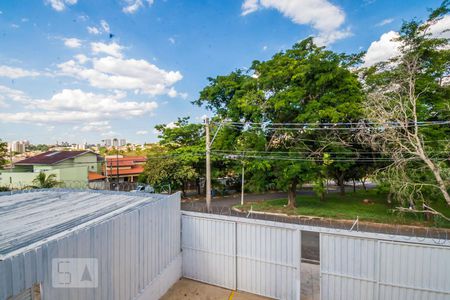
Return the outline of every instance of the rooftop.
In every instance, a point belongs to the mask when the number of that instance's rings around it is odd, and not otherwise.
[[[7,255],[12,255],[14,251],[38,244],[43,241],[65,235],[73,231],[110,218],[118,214],[152,202],[163,196],[156,195],[123,193],[118,192],[63,190],[41,190],[12,194],[8,192],[0,193],[0,217],[2,225],[0,229],[0,260]]]
[[[80,156],[84,154],[89,153],[95,154],[94,152],[87,150],[81,151],[50,151],[31,157],[22,160],[15,163],[17,165],[28,165],[41,164],[46,165],[58,163],[62,161]]]

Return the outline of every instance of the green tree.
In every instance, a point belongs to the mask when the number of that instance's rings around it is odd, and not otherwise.
[[[6,164],[8,160],[7,158],[8,154],[8,150],[7,143],[2,141],[0,138],[0,169],[3,169],[4,165]]]
[[[438,198],[444,199],[450,206],[450,168],[448,159],[450,128],[447,124],[435,124],[437,122],[450,120],[450,86],[444,82],[449,75],[450,65],[450,51],[448,45],[449,39],[444,37],[443,32],[433,32],[432,26],[449,13],[449,1],[444,1],[440,7],[432,11],[427,21],[412,20],[403,24],[397,40],[400,44],[400,55],[370,68],[365,71],[365,80],[368,97],[365,111],[367,118],[379,122],[390,122],[381,128],[369,126],[362,131],[362,137],[371,144],[376,151],[382,151],[392,159],[392,163],[384,174],[390,178],[391,191],[402,203],[406,202],[411,207],[422,201],[428,202],[439,193]]]
[[[365,97],[356,75],[349,68],[360,61],[360,55],[350,55],[338,54],[315,45],[312,39],[308,38],[294,45],[292,49],[275,54],[270,60],[264,62],[254,61],[249,72],[235,71],[228,75],[209,79],[209,85],[201,91],[199,99],[194,102],[211,110],[217,114],[218,119],[236,122],[246,122],[261,123],[258,134],[263,136],[265,145],[250,149],[251,143],[241,145],[237,143],[241,135],[256,128],[249,126],[234,127],[229,130],[230,138],[229,147],[236,150],[243,149],[259,150],[272,155],[270,163],[276,186],[288,191],[288,206],[295,206],[296,188],[304,182],[322,176],[320,165],[324,154],[329,153],[337,168],[346,169],[347,165],[342,163],[334,153],[338,150],[348,148],[341,142],[344,138],[340,132],[320,128],[315,123],[338,123],[359,121],[362,115],[362,102]],[[287,125],[294,123],[308,123],[300,128]]]
[[[33,181],[33,188],[43,189],[44,188],[53,188],[59,185],[61,183],[60,182],[56,180],[56,176],[55,174],[51,174],[47,175],[43,172],[40,172]]]
[[[150,184],[156,187],[160,187],[166,185],[170,185],[171,189],[180,189],[185,196],[185,185],[187,181],[194,180],[198,175],[195,169],[188,163],[184,160],[170,152],[170,150],[163,146],[161,147],[153,147],[147,158],[148,158],[143,174],[140,176],[140,180]]]
[[[198,194],[200,191],[200,177],[204,174],[205,166],[204,154],[205,150],[204,141],[204,127],[200,124],[190,123],[188,117],[180,118],[170,126],[166,124],[161,124],[154,127],[159,131],[159,146],[155,147],[149,150],[148,161],[146,165],[144,178],[151,184],[158,185],[167,184],[171,184],[172,188],[180,188],[184,195],[186,183],[190,181],[196,181]]]

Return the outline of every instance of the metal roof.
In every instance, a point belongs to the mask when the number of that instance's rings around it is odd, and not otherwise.
[[[51,189],[14,193],[0,193],[0,260],[5,256],[20,249],[20,252],[43,243],[48,240],[62,236],[74,231],[108,219],[116,215],[156,201],[167,197],[161,195],[135,194],[124,192],[92,191]]]
[[[17,165],[21,165],[48,164],[52,164],[56,163],[82,155],[89,153],[97,154],[89,150],[84,150],[82,151],[50,151],[36,155],[37,156],[29,157],[14,164]]]

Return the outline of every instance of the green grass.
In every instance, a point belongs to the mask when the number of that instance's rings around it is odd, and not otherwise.
[[[337,193],[326,194],[326,201],[320,201],[318,197],[314,195],[302,195],[297,197],[296,202],[296,208],[292,209],[286,207],[287,203],[287,199],[279,199],[248,203],[243,206],[238,205],[237,208],[249,210],[251,206],[253,210],[288,214],[293,215],[312,216],[337,219],[355,220],[358,215],[360,221],[364,221],[393,224],[402,224],[443,227],[450,228],[450,222],[438,217],[436,221],[427,221],[422,214],[418,215],[410,213],[404,213],[394,212],[395,205],[388,204],[386,200],[386,195],[377,193],[375,190],[364,191],[360,190],[355,192],[348,192],[344,197]],[[450,216],[450,208],[444,203],[438,204],[436,203],[431,206],[446,216]],[[370,203],[364,203],[363,199],[368,199]]]

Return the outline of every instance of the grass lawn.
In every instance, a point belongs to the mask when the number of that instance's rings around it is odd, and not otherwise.
[[[320,201],[318,197],[314,195],[301,195],[296,198],[296,209],[290,209],[286,207],[287,203],[287,199],[279,199],[248,203],[243,206],[238,205],[236,208],[249,210],[251,206],[253,210],[270,212],[283,213],[293,215],[314,216],[327,218],[355,220],[358,215],[360,221],[366,221],[382,223],[433,226],[450,228],[450,223],[439,217],[439,220],[433,221],[426,221],[423,215],[418,215],[394,212],[395,205],[388,204],[386,200],[386,195],[377,193],[375,190],[359,190],[355,192],[347,192],[345,196],[342,196],[338,193],[328,193],[325,201]],[[432,207],[446,216],[450,216],[450,208],[444,203],[439,204],[435,203]],[[364,198],[370,201],[368,203],[363,203]]]

